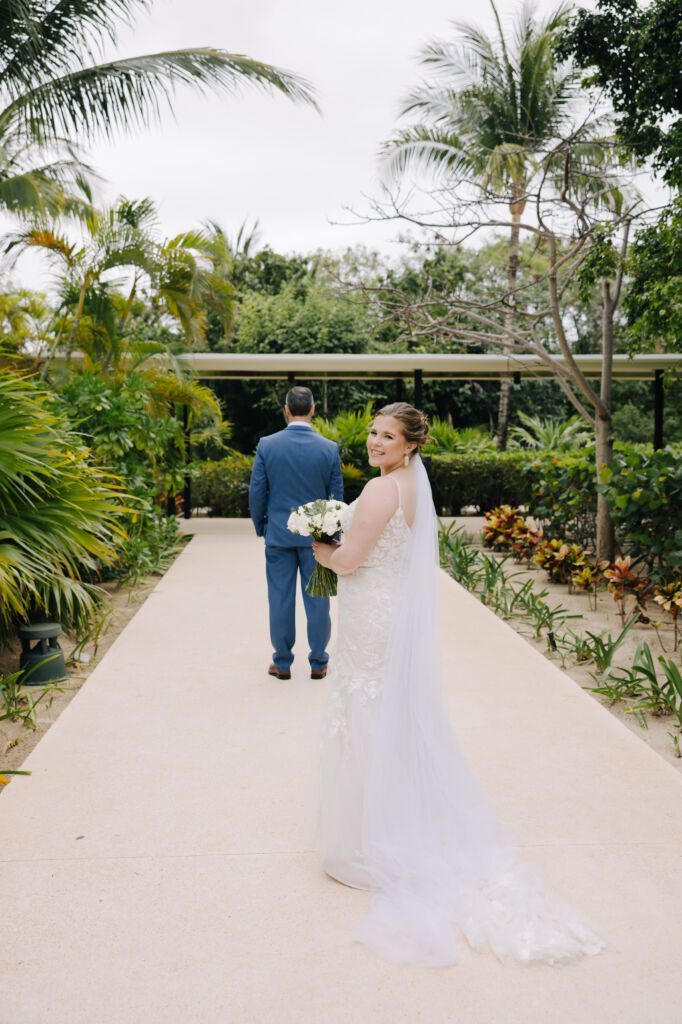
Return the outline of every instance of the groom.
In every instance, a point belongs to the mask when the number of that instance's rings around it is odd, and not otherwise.
[[[307,625],[311,679],[322,679],[326,675],[328,656],[326,648],[331,634],[329,598],[311,597],[304,591],[315,565],[310,538],[295,535],[287,530],[287,521],[292,509],[315,499],[328,498],[343,500],[343,487],[338,445],[316,433],[311,424],[315,409],[312,392],[307,387],[295,386],[287,392],[284,412],[288,423],[287,428],[259,440],[252,471],[249,493],[249,510],[258,536],[264,536],[269,607],[270,633],[274,654],[268,673],[279,679],[290,679],[295,637],[296,578],[300,574]]]

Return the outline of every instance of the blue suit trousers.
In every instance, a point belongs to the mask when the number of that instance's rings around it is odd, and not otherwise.
[[[295,640],[295,610],[297,578],[300,574],[304,606],[307,620],[307,633],[310,665],[313,670],[325,667],[329,657],[326,649],[331,635],[331,622],[328,598],[310,597],[305,590],[315,565],[312,548],[308,546],[288,547],[266,546],[266,571],[268,588],[270,635],[273,648],[273,662],[280,671],[288,671],[293,661],[293,648]]]

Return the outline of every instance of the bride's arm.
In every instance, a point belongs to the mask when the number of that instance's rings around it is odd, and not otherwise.
[[[354,571],[366,558],[375,545],[387,523],[396,510],[398,503],[397,489],[392,481],[379,477],[370,481],[365,487],[357,504],[350,529],[344,537],[342,544],[336,547],[324,544],[314,544],[315,557],[322,564],[327,566],[340,575],[345,575]]]

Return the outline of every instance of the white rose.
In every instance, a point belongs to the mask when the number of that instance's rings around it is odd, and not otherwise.
[[[339,528],[339,518],[338,513],[332,510],[325,515],[322,526],[322,530],[326,536],[331,536],[337,532]]]

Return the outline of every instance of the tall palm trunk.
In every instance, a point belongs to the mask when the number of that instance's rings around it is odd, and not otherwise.
[[[521,186],[517,186],[514,191],[514,196],[510,204],[511,218],[511,226],[507,267],[507,308],[505,316],[505,326],[508,331],[512,331],[515,324],[516,292],[518,277],[520,233],[520,222],[527,201],[522,197],[525,191]],[[507,378],[501,380],[498,411],[497,434],[497,444],[498,450],[502,451],[506,450],[510,413],[510,404],[512,381]]]
[[[77,330],[81,320],[84,308],[86,298],[87,288],[89,284],[89,273],[84,275],[79,294],[79,298],[72,326],[66,344],[66,358],[68,363],[71,357],[73,344]]]

